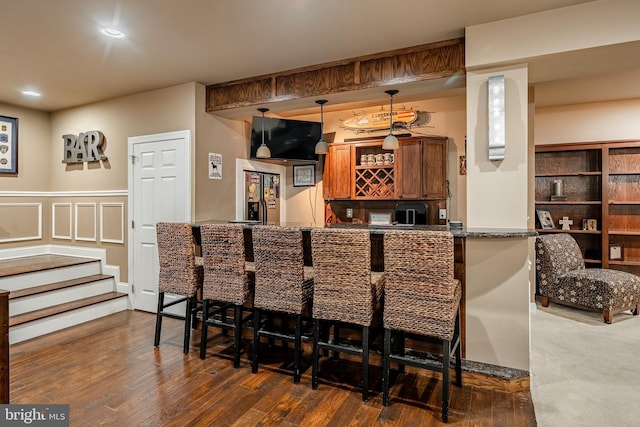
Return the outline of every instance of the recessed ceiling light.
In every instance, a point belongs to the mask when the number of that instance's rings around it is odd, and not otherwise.
[[[29,90],[26,90],[22,91],[22,94],[26,96],[36,97],[40,97],[41,95],[41,93],[35,91]]]
[[[116,38],[124,38],[125,36],[126,35],[119,30],[112,28],[102,28],[101,30],[102,34],[103,34],[109,37]]]

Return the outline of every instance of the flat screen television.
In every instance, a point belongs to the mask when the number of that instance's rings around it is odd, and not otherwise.
[[[315,153],[315,146],[321,136],[321,123],[316,122],[264,117],[264,140],[271,152],[271,156],[270,160],[283,161],[317,161],[317,156]],[[256,152],[262,141],[262,128],[263,124],[261,116],[254,116],[252,120],[251,145],[250,158],[256,159]]]

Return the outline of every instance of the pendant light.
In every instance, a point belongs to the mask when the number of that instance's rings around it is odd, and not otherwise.
[[[393,134],[393,96],[399,92],[398,90],[388,90],[384,92],[389,95],[390,99],[390,126],[389,133],[384,139],[382,146],[383,149],[388,150],[394,150],[399,148],[399,143],[397,138]]]
[[[321,109],[321,134],[320,139],[315,146],[315,154],[328,154],[329,150],[328,145],[323,136],[324,121],[323,120],[323,105],[329,101],[326,100],[316,100],[316,103],[320,105]]]
[[[266,108],[258,108],[258,111],[262,113],[262,142],[260,146],[258,148],[256,152],[256,157],[259,158],[269,158],[271,157],[271,153],[269,148],[268,147],[265,143],[264,130],[264,113],[270,110]]]

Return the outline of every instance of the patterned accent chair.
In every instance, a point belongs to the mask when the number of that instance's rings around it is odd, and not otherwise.
[[[592,268],[586,269],[580,248],[575,240],[570,234],[560,233],[540,236],[536,237],[536,279],[543,306],[547,308],[550,300],[563,304],[602,312],[604,322],[612,324],[612,314],[630,309],[634,315],[638,314],[640,299],[640,277],[630,273],[616,270]]]

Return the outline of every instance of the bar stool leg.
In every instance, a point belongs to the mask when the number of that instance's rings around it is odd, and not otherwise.
[[[368,398],[369,378],[369,326],[363,326],[362,331],[362,352],[363,350],[362,359],[362,381],[363,385],[362,394],[362,400],[367,402]]]
[[[261,315],[259,308],[255,308],[254,315],[253,341],[252,367],[252,373],[257,373],[258,369],[259,360],[258,359],[258,355],[260,340],[259,335]]]
[[[384,406],[388,406],[389,404],[390,372],[390,364],[391,342],[391,330],[386,328],[384,330],[384,337],[383,360],[383,376],[382,381],[383,397],[382,401]]]
[[[156,321],[155,329],[154,346],[159,346],[161,332],[162,322],[162,313],[164,302],[164,292],[160,292],[158,296],[157,314]]]
[[[318,345],[320,337],[320,319],[314,319],[313,344],[312,367],[312,389],[317,389],[318,385],[318,379],[319,357],[319,345]]]
[[[188,354],[189,352],[190,339],[192,315],[191,313],[192,309],[192,305],[193,299],[188,297],[185,302],[186,306],[185,319],[185,324],[183,352],[184,354]]]
[[[204,299],[203,304],[203,318],[201,334],[200,354],[200,358],[204,360],[206,355],[207,337],[208,327],[207,320],[209,312],[209,301]]]
[[[460,337],[461,321],[460,312],[458,309],[454,335],[454,339],[457,343],[455,354],[456,360],[455,366],[456,376],[456,386],[462,386],[462,369],[461,364],[462,360],[461,353],[461,342]]]
[[[302,317],[299,313],[296,317],[295,333],[294,350],[294,383],[297,384],[300,382],[301,371],[300,367],[301,351],[301,339],[302,321]]]
[[[198,311],[197,306],[198,302],[197,295],[194,294],[191,298],[192,302],[191,307],[191,326],[192,330],[198,329],[197,328],[198,322],[197,313]]]
[[[450,362],[450,358],[451,342],[447,340],[443,340],[443,372],[442,370],[443,377],[442,400],[442,421],[446,424],[448,421],[448,412],[449,390],[449,380]]]
[[[234,364],[234,368],[238,368],[240,363],[241,342],[242,330],[242,307],[239,305],[234,305]]]

